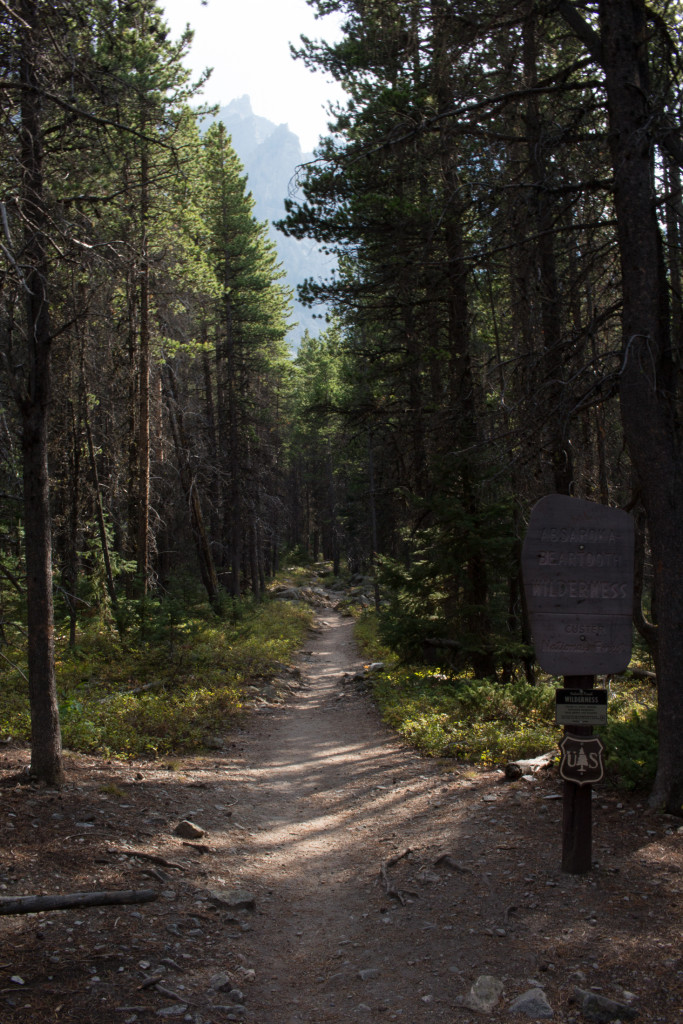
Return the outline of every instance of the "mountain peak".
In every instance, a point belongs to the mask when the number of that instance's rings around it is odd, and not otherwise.
[[[233,100],[222,110],[231,117],[237,117],[242,119],[254,116],[249,95],[245,94],[240,97]]]
[[[223,122],[231,137],[233,146],[247,174],[249,187],[255,200],[255,215],[260,221],[269,221],[271,237],[275,242],[286,273],[287,284],[294,289],[307,277],[322,278],[330,272],[330,261],[313,241],[287,237],[277,232],[272,224],[284,216],[284,200],[290,193],[298,166],[308,157],[302,153],[298,136],[292,132],[287,123],[276,124],[264,117],[254,114],[249,95],[243,95],[220,109],[218,119]],[[300,322],[293,341],[294,348],[306,328],[314,335],[321,329],[314,314],[295,300],[295,317]]]

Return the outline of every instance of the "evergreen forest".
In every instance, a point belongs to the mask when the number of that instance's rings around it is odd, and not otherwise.
[[[78,702],[60,692],[60,679],[91,644],[103,644],[113,665],[126,645],[159,642],[166,651],[181,643],[193,606],[207,623],[237,625],[263,612],[281,567],[327,561],[331,578],[371,578],[373,630],[401,665],[437,667],[439,679],[481,680],[492,708],[507,688],[541,686],[522,598],[520,552],[531,508],[545,494],[570,495],[626,510],[636,525],[634,644],[640,660],[657,673],[659,756],[650,799],[673,814],[683,810],[683,408],[679,399],[683,314],[681,293],[683,12],[675,0],[307,0],[316,11],[343,15],[343,36],[334,45],[303,37],[294,57],[342,82],[347,100],[330,112],[329,133],[300,172],[279,231],[296,239],[313,239],[337,260],[330,277],[301,282],[300,299],[332,312],[291,351],[292,294],[227,132],[202,103],[202,85],[184,68],[193,33],[174,41],[155,0],[4,0],[0,5],[2,136],[0,166],[0,648],[4,674],[27,692],[34,775],[52,783],[63,774],[61,727],[83,721]],[[261,633],[250,654],[255,664],[274,637]],[[272,627],[281,639],[293,624],[280,619]]]

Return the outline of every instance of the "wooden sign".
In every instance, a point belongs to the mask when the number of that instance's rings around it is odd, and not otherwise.
[[[560,775],[567,781],[575,783],[581,786],[598,782],[603,778],[604,772],[602,757],[604,745],[601,739],[595,736],[578,737],[566,734],[559,743],[562,754],[560,765]]]
[[[607,724],[607,689],[589,689],[561,688],[556,690],[555,719],[557,725],[568,726],[599,726]]]
[[[633,521],[627,513],[588,501],[555,494],[542,498],[533,508],[522,552],[522,567],[525,596],[537,660],[543,670],[556,675],[593,675],[623,671],[628,665],[631,656],[634,541]]]

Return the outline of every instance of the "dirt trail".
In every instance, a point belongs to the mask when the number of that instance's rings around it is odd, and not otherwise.
[[[258,1019],[276,1023],[340,1019],[368,998],[387,1007],[405,1001],[396,991],[405,985],[387,966],[397,927],[377,880],[381,861],[392,855],[404,840],[404,830],[413,813],[411,797],[428,790],[437,777],[419,778],[426,765],[416,756],[402,749],[382,726],[369,702],[354,690],[339,688],[340,674],[360,668],[359,654],[352,638],[353,622],[334,613],[321,614],[309,648],[301,663],[305,687],[292,702],[262,718],[250,731],[247,743],[249,765],[241,774],[242,785],[255,788],[253,804],[242,818],[252,831],[248,861],[242,872],[242,882],[257,889],[269,884],[265,934],[252,956],[264,981],[249,1002]],[[378,980],[358,978],[358,971],[378,972]],[[413,781],[417,792],[408,794],[405,785]],[[410,937],[410,950],[421,943]]]
[[[293,701],[256,719],[249,730],[239,780],[251,795],[240,820],[251,830],[242,849],[241,883],[260,892],[263,914],[255,921],[256,942],[243,944],[261,982],[250,992],[249,1013],[261,1024],[309,1024],[371,1018],[407,1021],[469,1021],[479,1015],[461,1003],[478,976],[493,975],[504,983],[504,995],[488,1019],[510,1020],[510,1001],[531,988],[543,987],[556,1020],[574,1020],[578,1009],[569,1002],[575,985],[594,986],[615,998],[624,992],[659,991],[650,1020],[678,1020],[662,1007],[657,971],[653,966],[642,980],[642,933],[669,950],[670,1007],[683,1005],[680,951],[674,933],[663,934],[663,907],[652,910],[659,880],[642,893],[644,912],[633,915],[637,898],[621,872],[642,866],[643,848],[621,849],[617,868],[613,860],[619,840],[613,829],[627,811],[623,803],[603,794],[603,828],[596,828],[596,860],[609,855],[609,866],[583,878],[560,875],[559,782],[552,776],[510,784],[493,771],[447,770],[405,748],[383,727],[366,694],[339,684],[340,673],[353,671],[359,663],[350,621],[330,612],[318,616],[317,630],[301,665],[305,687]],[[650,865],[669,851],[657,846],[662,820],[646,844]],[[661,868],[680,871],[680,835],[677,861],[665,854]],[[386,872],[389,886],[380,877],[381,865],[400,857]]]
[[[484,1019],[494,1024],[535,1019],[516,1014],[514,999],[531,989],[542,989],[556,1024],[586,1020],[573,998],[575,985],[638,1007],[639,1022],[683,1023],[683,964],[680,935],[683,860],[680,821],[648,812],[636,801],[599,789],[594,806],[594,870],[586,877],[559,873],[561,789],[553,771],[509,784],[499,772],[421,759],[386,730],[362,685],[341,684],[341,675],[361,667],[351,621],[326,608],[300,657],[301,685],[278,703],[267,685],[241,732],[219,753],[175,762],[123,764],[79,756],[72,759],[69,784],[59,793],[17,783],[29,751],[17,749],[0,753],[0,887],[4,894],[158,886],[161,898],[141,907],[0,919],[0,1024],[147,1024],[168,1018],[199,1024],[342,1024],[359,1020],[467,1024]],[[471,986],[483,974],[498,979],[503,991],[487,1015],[467,1007]],[[200,843],[182,842],[174,828],[185,817],[207,829]],[[253,908],[227,909],[224,898],[246,890],[254,899]]]

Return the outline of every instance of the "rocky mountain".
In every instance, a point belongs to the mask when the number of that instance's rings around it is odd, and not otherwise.
[[[271,234],[286,273],[286,282],[295,293],[294,318],[299,323],[290,336],[293,348],[297,348],[300,339],[306,329],[315,334],[324,326],[324,310],[320,307],[309,309],[301,305],[296,298],[296,286],[308,277],[321,278],[330,274],[331,261],[313,241],[288,238],[274,228],[273,223],[284,215],[284,200],[295,188],[295,177],[297,168],[311,158],[312,154],[303,153],[297,136],[284,124],[277,125],[253,112],[249,96],[245,95],[220,109],[218,117],[225,125],[231,136],[233,145],[248,175],[248,184],[255,201],[255,216],[261,221],[267,220],[271,226]]]

